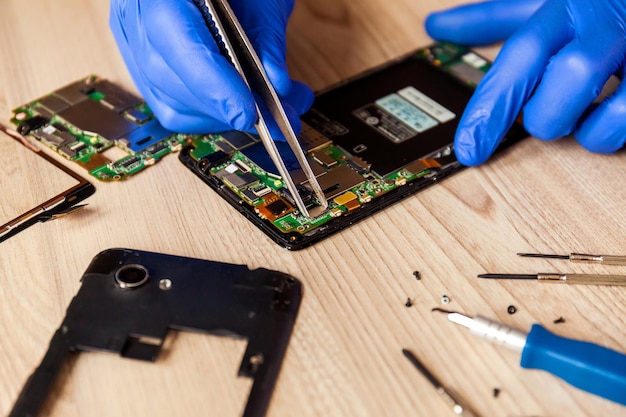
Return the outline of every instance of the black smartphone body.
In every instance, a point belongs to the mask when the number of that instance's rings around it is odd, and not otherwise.
[[[442,42],[414,52],[319,93],[311,110],[302,116],[303,132],[298,138],[329,203],[327,210],[319,206],[287,143],[277,142],[280,153],[296,179],[296,183],[312,217],[302,216],[296,208],[294,201],[258,138],[239,132],[230,132],[196,139],[180,153],[180,160],[200,178],[275,242],[290,250],[302,249],[351,225],[394,203],[437,183],[463,168],[454,156],[453,139],[460,117],[476,86],[491,65],[488,61],[465,47]],[[508,133],[501,147],[507,146],[528,135],[520,124],[515,124]]]

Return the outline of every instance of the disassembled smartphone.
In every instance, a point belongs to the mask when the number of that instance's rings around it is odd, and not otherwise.
[[[103,181],[123,179],[153,164],[164,155],[182,148],[179,159],[199,177],[279,245],[292,250],[302,249],[402,199],[438,182],[462,168],[453,153],[453,140],[459,119],[475,87],[490,67],[489,62],[467,48],[447,43],[439,43],[420,50],[319,93],[313,108],[302,117],[303,131],[299,139],[329,204],[326,210],[318,204],[287,143],[277,142],[278,149],[291,173],[312,217],[302,216],[258,137],[237,131],[206,135],[188,135],[170,132],[161,126],[143,101],[110,82],[95,76],[90,76],[16,109],[12,120],[22,134],[30,134],[65,157],[82,165],[95,177]],[[522,126],[517,124],[506,135],[504,147],[528,135]],[[115,145],[129,153],[114,162],[102,153]]]
[[[420,50],[319,93],[311,110],[302,116],[303,130],[299,139],[329,203],[327,210],[318,205],[305,177],[297,172],[298,166],[287,145],[278,143],[281,154],[286,161],[293,160],[292,171],[312,218],[304,216],[295,208],[294,201],[258,139],[251,135],[234,132],[191,138],[191,144],[183,149],[179,157],[186,166],[278,244],[292,250],[304,248],[358,221],[439,181],[462,168],[453,153],[453,139],[461,115],[473,91],[490,66],[488,61],[466,48],[448,43],[439,43]],[[502,143],[508,145],[528,135],[521,125],[515,124]]]
[[[17,133],[0,124],[0,174],[2,178],[0,182],[0,193],[2,200],[0,207],[0,242],[5,240],[32,225],[38,222],[44,222],[67,214],[81,207],[78,203],[96,192],[94,186],[44,153]]]
[[[142,99],[114,84],[104,79],[92,75],[61,88],[47,95],[15,109],[12,121],[22,135],[31,135],[67,159],[74,161],[89,171],[92,176],[102,181],[112,181],[124,179],[155,163],[166,154],[180,150],[183,138],[164,128],[153,115],[151,111]],[[107,155],[107,151],[114,147],[123,155]]]

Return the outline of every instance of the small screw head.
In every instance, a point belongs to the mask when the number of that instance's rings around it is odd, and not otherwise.
[[[161,279],[159,282],[159,288],[164,291],[169,290],[172,288],[172,281],[169,279]]]
[[[515,314],[517,310],[515,306],[513,305],[509,305],[511,306],[508,306],[507,310],[508,314]]]
[[[450,302],[450,298],[446,295],[443,295],[441,299],[441,302],[445,304],[446,304]]]
[[[258,366],[264,363],[264,358],[262,354],[256,354],[250,357],[250,363],[255,366]]]
[[[259,353],[258,354],[252,355],[249,360],[250,368],[251,372],[256,372],[259,368],[264,362],[264,358],[263,354]]]

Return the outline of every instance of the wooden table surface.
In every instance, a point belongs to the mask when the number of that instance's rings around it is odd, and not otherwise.
[[[32,227],[0,245],[0,414],[7,415],[24,382],[41,359],[70,302],[78,290],[80,276],[96,253],[109,248],[124,247],[280,270],[301,279],[306,290],[268,416],[451,416],[453,411],[402,355],[401,348],[410,348],[442,381],[465,398],[482,416],[626,416],[626,408],[581,391],[544,372],[520,369],[518,354],[475,337],[430,310],[442,306],[472,315],[481,314],[527,331],[536,322],[561,335],[590,341],[626,352],[626,291],[618,287],[548,285],[535,282],[480,281],[472,277],[479,273],[548,271],[626,273],[626,267],[593,266],[515,257],[516,252],[624,254],[626,153],[603,157],[583,151],[572,138],[548,143],[529,138],[478,168],[469,169],[303,251],[290,252],[278,247],[182,166],[174,154],[139,175],[121,183],[99,183],[87,209],[66,218]],[[85,353],[67,364],[43,415],[60,416],[240,416],[251,382],[235,376],[246,343],[214,336],[172,332],[157,363],[145,363],[103,353]],[[93,72],[133,89],[108,27],[108,2],[101,0],[29,1],[3,0],[0,4],[0,119],[7,121],[11,109]],[[294,76],[319,89],[429,43],[422,24],[427,13],[456,3],[452,1],[384,0],[298,0],[289,29],[289,62]],[[509,304],[518,307],[514,315],[507,314]],[[481,51],[493,58],[496,48]],[[413,300],[413,307],[405,307],[407,296]],[[412,275],[417,269],[422,275],[419,281]],[[441,304],[444,293],[451,302]],[[561,316],[565,323],[552,323]]]

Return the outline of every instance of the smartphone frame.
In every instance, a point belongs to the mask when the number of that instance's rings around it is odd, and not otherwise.
[[[10,130],[3,126],[1,126],[0,131],[10,139],[16,141],[23,147],[25,152],[32,152],[77,181],[78,183],[70,188],[39,204],[4,224],[0,226],[0,242],[2,242],[36,223],[48,221],[58,216],[69,213],[78,203],[90,196],[95,192],[95,188],[92,184],[39,149],[17,133]]]

